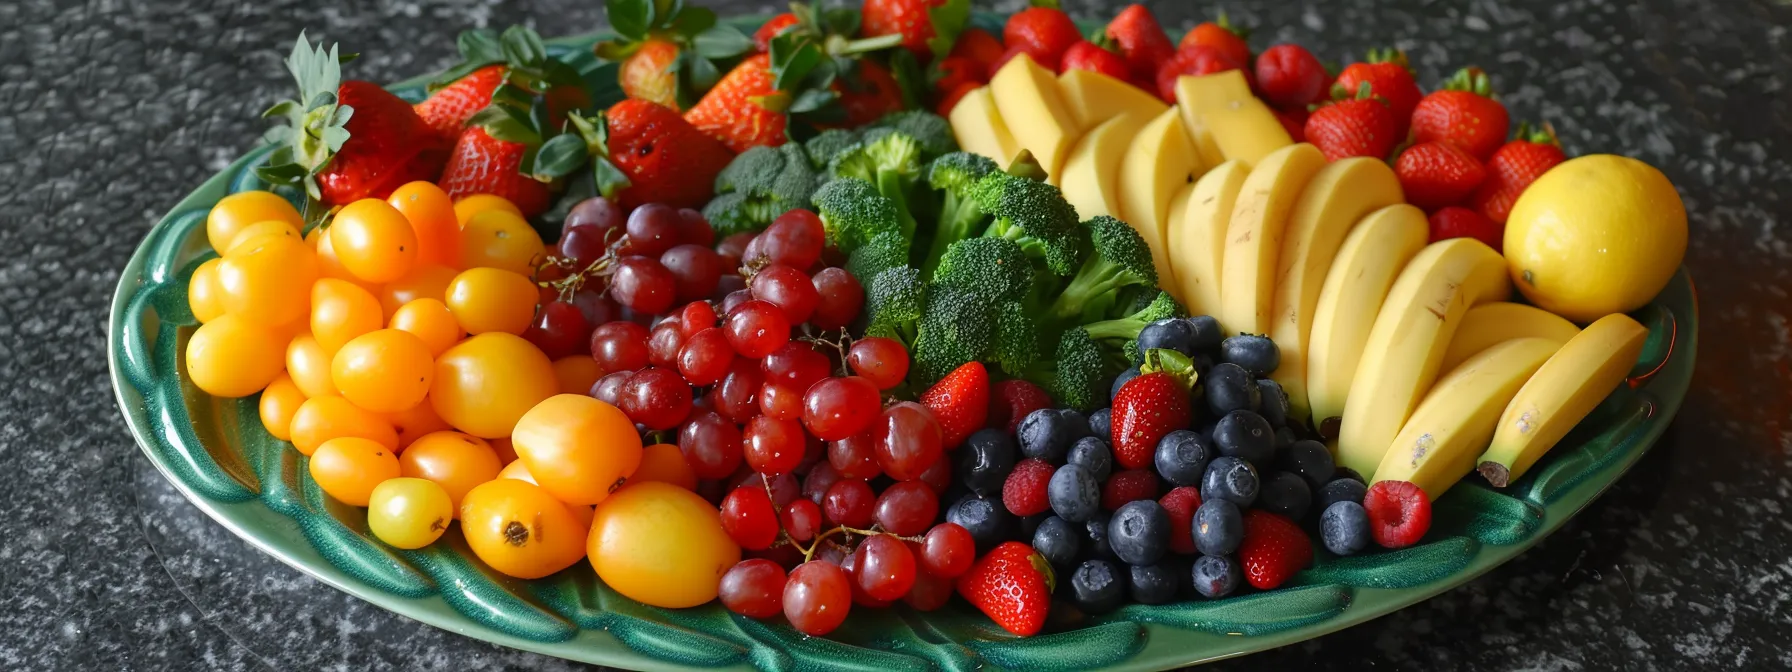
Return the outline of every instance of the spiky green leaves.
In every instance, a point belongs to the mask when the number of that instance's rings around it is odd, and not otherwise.
[[[264,135],[264,141],[279,145],[266,165],[256,169],[257,176],[269,183],[301,187],[312,200],[321,200],[321,192],[314,176],[325,168],[350,137],[346,126],[354,111],[352,107],[340,104],[337,93],[341,83],[341,64],[355,58],[354,54],[340,55],[335,43],[325,49],[321,43],[313,47],[302,30],[285,62],[299,89],[299,98],[280,101],[263,113],[263,117],[284,119],[287,125],[270,128]]]

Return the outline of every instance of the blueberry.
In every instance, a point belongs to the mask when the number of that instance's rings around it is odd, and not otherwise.
[[[1197,549],[1205,555],[1227,555],[1236,551],[1243,538],[1244,526],[1240,509],[1229,500],[1206,500],[1197,509],[1191,521],[1192,533]]]
[[[1217,425],[1218,419],[1213,417],[1204,417],[1195,424],[1194,431],[1202,436],[1211,448],[1214,432]]]
[[[1112,471],[1113,460],[1111,448],[1105,440],[1093,436],[1080,439],[1071,447],[1066,458],[1066,463],[1079,465],[1087,469],[1097,482],[1105,482]]]
[[[1110,403],[1117,398],[1120,391],[1126,383],[1142,374],[1138,367],[1133,367],[1119,374],[1115,379],[1110,390]]]
[[[1238,588],[1242,572],[1236,561],[1228,557],[1208,555],[1196,560],[1191,570],[1196,591],[1206,598],[1219,598],[1227,596]]]
[[[1294,443],[1282,452],[1278,460],[1278,467],[1285,471],[1295,473],[1303,477],[1311,488],[1317,490],[1332,480],[1335,469],[1333,458],[1324,444],[1314,440],[1301,440]]]
[[[1020,452],[1025,457],[1042,459],[1053,464],[1061,464],[1070,446],[1074,441],[1088,434],[1087,420],[1079,413],[1066,409],[1041,409],[1028,414],[1017,427]]]
[[[1280,383],[1269,379],[1260,379],[1256,381],[1260,392],[1260,404],[1259,411],[1273,426],[1282,427],[1287,424],[1290,404],[1288,395]]]
[[[1058,572],[1068,571],[1075,565],[1082,546],[1082,532],[1076,525],[1057,516],[1048,516],[1039,525],[1032,535],[1031,545],[1046,558]]]
[[[1019,526],[1019,538],[1024,539],[1032,537],[1041,523],[1052,514],[1047,513],[1043,513],[1030,516],[1018,518]]]
[[[1120,607],[1125,598],[1125,584],[1116,567],[1110,562],[1103,560],[1087,560],[1077,567],[1071,577],[1072,598],[1075,605],[1088,614],[1099,614],[1112,611]]]
[[[1129,568],[1129,594],[1134,602],[1151,605],[1165,604],[1174,600],[1178,591],[1179,573],[1171,563],[1161,563],[1153,565],[1143,566],[1134,565]]]
[[[1257,503],[1258,507],[1287,517],[1296,521],[1303,520],[1310,509],[1312,501],[1311,490],[1305,479],[1298,475],[1288,472],[1276,472],[1264,479]]]
[[[1110,560],[1117,560],[1109,540],[1108,531],[1112,515],[1105,511],[1099,510],[1092,517],[1083,523],[1083,541],[1082,545],[1085,557]]]
[[[1235,410],[1256,410],[1259,406],[1261,392],[1254,377],[1236,364],[1222,363],[1213,366],[1203,380],[1209,410],[1217,417]]]
[[[1275,430],[1263,416],[1248,410],[1234,410],[1220,419],[1214,430],[1213,443],[1219,455],[1241,458],[1255,464],[1267,465],[1275,456]]]
[[[1200,494],[1204,502],[1220,499],[1228,500],[1241,507],[1249,507],[1257,498],[1259,487],[1258,471],[1248,462],[1239,458],[1221,456],[1211,460],[1203,479]]]
[[[1017,526],[1016,518],[1007,510],[998,497],[968,496],[958,501],[947,510],[946,520],[959,525],[971,533],[979,554],[1014,536]]]
[[[1315,504],[1320,511],[1328,510],[1332,504],[1339,502],[1352,502],[1360,505],[1365,497],[1367,487],[1360,481],[1348,478],[1336,478],[1319,489]]]
[[[1006,432],[994,428],[980,430],[969,436],[966,443],[958,452],[957,470],[964,485],[976,494],[988,496],[999,496],[1005,481],[1016,464],[1016,445]]]
[[[1077,464],[1068,464],[1054,471],[1048,482],[1048,501],[1054,513],[1070,522],[1081,522],[1090,520],[1100,507],[1100,485],[1087,468]]]
[[[1364,508],[1359,503],[1348,501],[1338,501],[1327,507],[1321,516],[1320,535],[1324,546],[1333,553],[1342,556],[1354,555],[1367,547],[1371,539],[1368,517]]]
[[[1334,471],[1333,480],[1342,478],[1354,480],[1367,486],[1366,480],[1357,472],[1351,468],[1339,465]]]
[[[1138,500],[1122,505],[1112,517],[1109,528],[1109,540],[1115,553],[1122,561],[1132,565],[1147,565],[1156,563],[1166,554],[1170,533],[1170,521],[1167,513],[1157,502],[1150,500]]]
[[[1205,378],[1216,363],[1213,356],[1205,352],[1198,352],[1191,357],[1192,365],[1199,379]]]
[[[1203,315],[1187,318],[1191,331],[1191,344],[1198,351],[1214,351],[1220,347],[1223,337],[1223,331],[1217,319],[1211,316]]]
[[[1279,365],[1279,350],[1274,342],[1266,336],[1249,334],[1228,337],[1220,344],[1220,361],[1238,365],[1257,377],[1263,377],[1275,371]]]
[[[1065,408],[1058,410],[1060,421],[1069,433],[1072,443],[1078,439],[1089,436],[1094,436],[1086,415],[1074,409]]]
[[[1290,447],[1298,440],[1293,430],[1286,426],[1279,426],[1275,428],[1274,439],[1274,444],[1276,451],[1280,454],[1286,449]]]
[[[1154,457],[1155,468],[1160,476],[1176,486],[1198,486],[1213,452],[1206,439],[1196,432],[1189,430],[1178,430],[1165,435],[1158,443]]]
[[[1188,355],[1194,354],[1194,329],[1186,319],[1166,318],[1146,325],[1140,332],[1137,338],[1138,346],[1141,352],[1153,349],[1169,349]]]
[[[1088,423],[1090,427],[1092,436],[1106,440],[1111,434],[1111,408],[1102,408],[1091,413],[1088,417]]]

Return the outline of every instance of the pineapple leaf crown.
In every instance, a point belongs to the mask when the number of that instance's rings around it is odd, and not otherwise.
[[[282,119],[287,123],[270,128],[263,136],[264,141],[278,146],[266,165],[255,170],[258,176],[269,183],[301,187],[312,200],[320,200],[322,196],[314,175],[324,170],[351,135],[346,127],[355,112],[351,106],[340,104],[337,93],[341,80],[341,64],[356,58],[355,54],[341,55],[334,43],[326,49],[321,42],[314,48],[302,31],[285,62],[299,88],[299,98],[279,101],[263,113],[264,118]]]

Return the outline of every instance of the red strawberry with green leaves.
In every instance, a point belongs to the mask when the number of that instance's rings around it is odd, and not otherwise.
[[[1057,582],[1049,562],[1029,545],[1016,541],[1008,541],[997,546],[977,561],[956,583],[957,592],[1001,627],[1018,636],[1030,636],[1038,633],[1044,626],[1050,607],[1051,596]]]
[[[1407,202],[1430,212],[1443,207],[1462,203],[1486,180],[1487,172],[1479,160],[1457,145],[1439,141],[1426,141],[1413,145],[1402,152],[1393,165]]]
[[[1193,420],[1190,394],[1194,381],[1194,367],[1191,359],[1173,350],[1153,349],[1146,353],[1142,374],[1125,383],[1113,401],[1111,409],[1112,444],[1116,462],[1128,469],[1140,469],[1151,466],[1158,442],[1170,432],[1188,428]]]
[[[1034,411],[1052,407],[1050,396],[1044,389],[1028,381],[1017,379],[995,382],[991,387],[991,401],[987,418],[987,427],[1002,429],[1011,435],[1023,419]]]
[[[744,60],[720,80],[697,104],[684,113],[684,118],[694,126],[720,141],[737,153],[755,146],[774,146],[783,144],[786,140],[787,112],[790,108],[791,95],[777,86],[777,77],[772,71],[770,54],[757,54]]]
[[[1314,557],[1311,540],[1299,526],[1285,517],[1259,509],[1251,509],[1244,512],[1245,535],[1238,549],[1238,558],[1248,583],[1257,589],[1266,590],[1278,587],[1311,564]]]
[[[1071,46],[1084,39],[1074,22],[1065,12],[1054,7],[1033,6],[1013,15],[1004,26],[1003,43],[1010,53],[1025,53],[1041,66],[1056,72],[1063,55]]]
[[[900,34],[902,47],[907,50],[922,64],[947,56],[970,17],[970,0],[864,0],[862,7],[860,36],[868,38]]]
[[[699,208],[712,197],[715,178],[735,155],[723,144],[698,130],[672,109],[649,101],[624,99],[591,121],[579,117],[575,122],[582,134],[589,131],[584,145],[593,155],[600,178],[624,177],[622,182],[599,182],[599,192],[627,209],[649,203],[660,203],[682,208]]]
[[[1357,93],[1363,84],[1368,84],[1370,93],[1385,100],[1393,112],[1397,142],[1406,137],[1413,112],[1423,95],[1408,64],[1407,58],[1403,51],[1391,48],[1370,51],[1365,62],[1351,64],[1341,71],[1332,89],[1334,98],[1342,98]]]
[[[1230,61],[1243,65],[1251,63],[1251,53],[1247,41],[1250,31],[1246,28],[1234,26],[1224,12],[1220,12],[1216,20],[1198,24],[1187,33],[1178,44],[1178,50],[1194,45],[1203,45],[1216,49]]]
[[[1474,210],[1459,206],[1448,206],[1440,209],[1428,217],[1430,243],[1453,238],[1473,238],[1482,242],[1497,252],[1502,252],[1503,246],[1504,224],[1496,223]]]
[[[1077,43],[1065,52],[1060,61],[1060,72],[1067,72],[1073,70],[1085,70],[1097,72],[1122,81],[1131,81],[1132,71],[1127,61],[1120,55],[1087,41]]]
[[[1159,66],[1174,55],[1176,48],[1153,13],[1143,5],[1135,3],[1127,6],[1113,18],[1104,29],[1104,35],[1118,50],[1125,60],[1131,73],[1130,80],[1140,82],[1154,82]]]
[[[491,93],[505,80],[505,69],[503,65],[494,64],[480,67],[434,91],[423,101],[414,105],[415,113],[440,137],[450,139],[456,138],[464,128],[467,120],[490,103]]]
[[[1355,97],[1337,100],[1317,108],[1309,115],[1304,128],[1305,140],[1317,146],[1331,162],[1348,157],[1365,157],[1385,159],[1399,142],[1395,113],[1387,101],[1371,94],[1371,84],[1364,82],[1360,84]]]
[[[375,84],[362,81],[341,81],[341,64],[353,57],[340,57],[336,46],[313,48],[302,32],[286,62],[300,89],[299,99],[281,101],[262,116],[284,118],[288,124],[270,129],[265,139],[278,145],[267,165],[255,170],[258,176],[271,183],[303,188],[310,200],[328,206],[344,205],[365,198],[384,198],[399,186],[412,181],[435,179],[447,157],[447,148],[406,101]]]
[[[1502,225],[1506,222],[1516,200],[1530,184],[1550,169],[1567,159],[1551,127],[1547,123],[1535,129],[1521,122],[1513,140],[1501,146],[1486,163],[1488,178],[1471,198],[1471,207],[1488,219]]]
[[[948,449],[958,446],[973,433],[984,427],[989,412],[990,394],[989,374],[981,362],[969,362],[959,367],[941,379],[920,396],[920,403],[932,412],[942,428],[942,445]]]
[[[719,23],[713,9],[660,0],[608,0],[605,4],[606,15],[618,37],[594,46],[596,56],[619,64],[618,81],[626,97],[647,100],[675,109],[684,109],[693,104],[717,82],[724,67],[753,48],[753,41],[733,26]]]
[[[862,59],[856,61],[857,69],[853,76],[838,76],[832,86],[840,107],[845,113],[846,125],[855,127],[865,125],[904,108],[903,94],[900,85],[891,70],[874,60]]]
[[[1001,60],[1006,49],[998,38],[986,31],[976,28],[968,28],[962,32],[950,52],[949,56],[967,58],[976,63],[983,69],[980,79],[986,81],[993,76],[996,64]]]
[[[430,96],[413,107],[417,113],[445,142],[454,143],[473,115],[491,103],[492,95],[500,85],[510,82],[531,90],[551,91],[548,97],[550,117],[558,124],[566,113],[590,105],[589,97],[576,70],[567,64],[549,57],[538,34],[525,26],[511,26],[501,34],[487,29],[465,31],[456,40],[463,61],[430,83]]]
[[[1254,68],[1261,96],[1277,110],[1305,110],[1308,105],[1322,100],[1327,93],[1326,82],[1328,75],[1323,65],[1311,52],[1297,44],[1281,44],[1270,47],[1257,57]]]
[[[1156,91],[1165,102],[1173,105],[1177,104],[1175,89],[1178,80],[1183,76],[1197,76],[1244,68],[1244,62],[1235,61],[1216,48],[1207,45],[1195,44],[1179,48],[1172,58],[1162,63],[1155,77]],[[1247,72],[1247,80],[1251,75]]]
[[[774,16],[763,24],[753,33],[752,39],[757,53],[764,53],[769,50],[771,41],[785,30],[799,23],[796,15],[790,12],[784,12]]]
[[[1415,142],[1446,142],[1461,147],[1481,161],[1489,160],[1506,140],[1509,126],[1509,115],[1504,105],[1494,99],[1488,76],[1478,68],[1469,67],[1459,71],[1444,83],[1444,88],[1426,95],[1414,109],[1411,121],[1412,134]]]
[[[475,194],[489,194],[499,196],[511,202],[528,218],[546,211],[552,195],[549,183],[525,173],[525,161],[537,154],[529,144],[501,139],[490,135],[486,127],[475,125],[464,130],[455,144],[438,184],[453,199]]]

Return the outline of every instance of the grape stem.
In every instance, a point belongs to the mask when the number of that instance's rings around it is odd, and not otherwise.
[[[773,546],[788,544],[795,547],[803,554],[804,563],[812,560],[816,552],[820,550],[822,542],[826,541],[845,550],[851,550],[852,545],[833,542],[830,538],[836,535],[845,535],[849,541],[852,534],[867,537],[881,535],[894,537],[901,540],[920,543],[924,540],[922,536],[904,536],[877,529],[861,529],[840,525],[820,533],[806,547],[790,537],[787,531],[782,529],[782,512],[777,505],[768,479],[761,474],[762,486],[773,503],[780,522],[779,539]]]
[[[589,264],[583,269],[574,269],[572,259],[551,255],[546,256],[544,260],[536,265],[534,279],[539,286],[556,290],[561,301],[571,301],[572,297],[584,288],[586,282],[593,279],[606,279],[612,275],[621,256],[620,249],[624,241],[624,230],[618,226],[605,232],[606,239],[605,254]],[[547,281],[540,280],[541,271],[549,267],[569,271],[568,275],[560,279]]]

